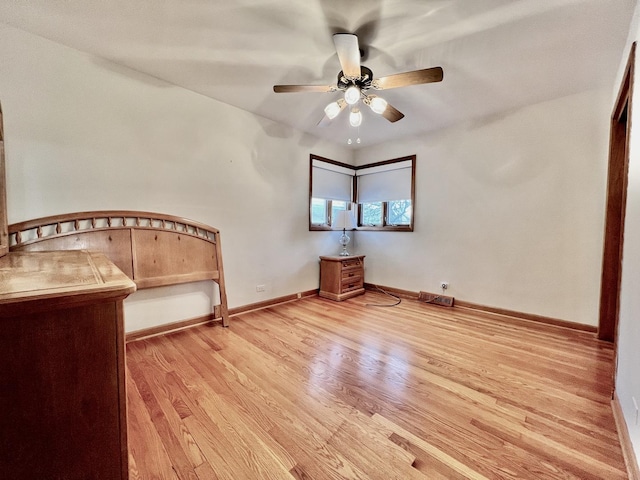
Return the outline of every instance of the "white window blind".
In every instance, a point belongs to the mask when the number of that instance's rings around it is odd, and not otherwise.
[[[354,170],[342,167],[325,162],[314,160],[312,166],[312,197],[334,200],[340,200],[350,202],[352,194],[352,180],[355,174]]]
[[[367,168],[357,171],[358,181],[358,203],[381,202],[411,199],[412,173],[412,161],[409,160],[400,162]]]

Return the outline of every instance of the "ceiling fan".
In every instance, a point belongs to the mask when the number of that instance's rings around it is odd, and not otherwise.
[[[372,90],[385,90],[419,84],[438,82],[443,80],[443,71],[441,67],[436,67],[400,73],[378,78],[373,78],[373,72],[368,68],[360,64],[361,52],[359,47],[358,38],[355,34],[339,33],[333,35],[333,40],[342,69],[337,76],[337,83],[333,85],[274,85],[273,90],[277,93],[306,92],[314,92],[323,93],[340,91],[344,92],[344,97],[327,105],[324,110],[325,115],[317,125],[324,126],[328,124],[349,105],[351,109],[349,119],[351,126],[358,127],[362,121],[362,114],[357,105],[360,100],[374,112],[381,115],[392,123],[401,119],[405,116],[381,97],[371,93]]]

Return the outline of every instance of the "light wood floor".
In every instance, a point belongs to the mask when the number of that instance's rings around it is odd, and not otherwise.
[[[364,303],[389,303],[394,299],[371,293],[340,303],[313,297],[234,317],[229,328],[202,326],[165,336],[131,343],[127,345],[130,467],[132,479],[379,479],[627,479],[610,405],[612,349],[588,333],[503,318],[462,309],[449,309],[406,300],[394,308],[370,307]]]

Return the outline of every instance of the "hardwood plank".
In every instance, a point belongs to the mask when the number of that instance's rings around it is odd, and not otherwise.
[[[329,443],[363,471],[368,471],[372,469],[382,478],[390,480],[394,479],[401,480],[426,480],[425,476],[412,467],[413,461],[407,464],[388,447],[394,443],[387,438],[372,442],[372,436],[366,433],[362,435],[362,430],[353,428],[349,421],[345,421],[340,429],[329,439]]]
[[[428,475],[428,478],[434,480],[465,480],[467,477],[448,465],[440,461],[437,457],[426,452],[399,435],[393,432],[388,438],[393,442],[410,452],[417,457],[413,465],[418,470]]]
[[[407,440],[439,460],[453,470],[467,478],[474,480],[489,480],[482,475],[474,471],[456,460],[440,450],[434,447],[417,436],[388,420],[380,415],[376,414],[373,416],[373,420],[393,430],[394,434]]]
[[[197,475],[200,480],[219,480],[220,477],[218,476],[212,466],[207,462],[197,466],[195,470]]]
[[[176,478],[170,459],[158,434],[153,421],[149,415],[144,402],[131,375],[128,375],[127,382],[129,451],[130,465],[130,478],[135,479],[159,478],[166,479],[172,479]]]
[[[235,316],[232,329],[202,326],[129,344],[131,436],[133,478],[149,478],[188,466],[197,478],[388,479],[479,479],[545,478],[552,479],[627,478],[609,399],[613,350],[590,333],[531,322],[511,322],[496,314],[465,309],[443,309],[404,299],[398,307],[381,309],[366,305],[386,301],[379,293],[370,292],[340,303],[313,297]],[[188,451],[185,431],[202,455],[198,466]],[[152,464],[147,457],[158,458],[159,465]]]
[[[161,410],[155,401],[151,401],[152,405],[152,409],[150,412],[150,418],[152,418],[161,442],[168,456],[171,460],[171,465],[172,469],[178,477],[193,480],[197,480],[197,476],[184,451],[180,446],[178,439],[179,433],[171,430]],[[145,403],[149,402],[153,395],[146,391],[141,394]]]
[[[149,365],[137,355],[136,361],[132,362],[129,371],[138,388],[165,448],[172,459],[172,464],[180,478],[191,479],[198,479],[194,469],[204,462],[202,454],[180,415],[174,407],[175,396],[170,390],[165,388],[165,382],[160,383],[160,376],[145,375],[145,372],[150,373]]]

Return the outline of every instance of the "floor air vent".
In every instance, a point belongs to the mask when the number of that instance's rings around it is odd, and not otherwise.
[[[454,305],[454,297],[442,295],[443,294],[436,294],[420,291],[419,294],[418,300],[425,303],[440,305],[440,306],[453,307]]]

